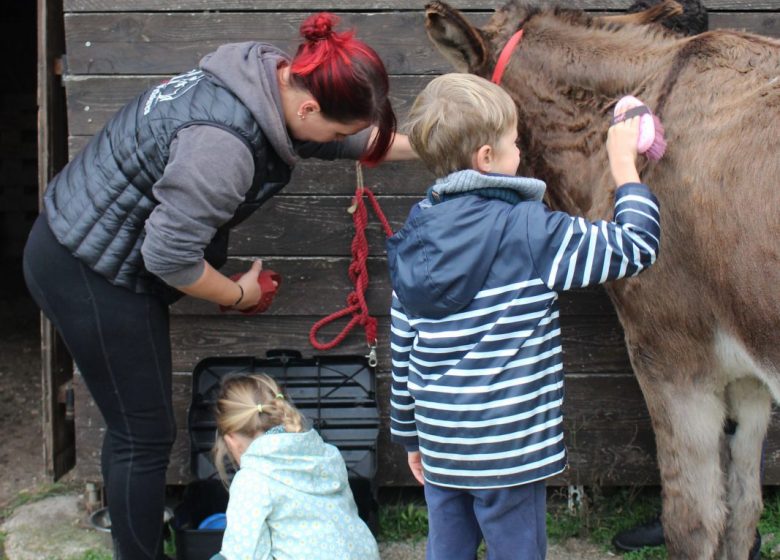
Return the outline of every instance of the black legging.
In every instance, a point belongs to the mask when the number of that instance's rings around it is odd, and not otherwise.
[[[145,294],[138,294],[113,285],[75,258],[54,237],[43,214],[34,223],[24,251],[24,276],[31,295],[62,337],[107,424],[101,460],[116,552],[122,560],[162,559],[162,525],[165,489],[165,474],[176,432],[171,395],[172,372],[168,306],[159,298]]]

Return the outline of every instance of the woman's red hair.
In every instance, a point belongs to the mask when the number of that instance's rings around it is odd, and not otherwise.
[[[389,84],[388,76],[382,61],[373,49],[361,41],[355,39],[352,32],[335,33],[332,29],[339,20],[335,15],[325,12],[309,16],[299,28],[305,41],[300,45],[291,65],[291,77],[295,85],[309,91],[319,103],[323,116],[344,124],[365,119],[378,127],[378,133],[361,161],[369,165],[377,164],[385,155],[390,146],[396,130],[396,118],[388,98]]]

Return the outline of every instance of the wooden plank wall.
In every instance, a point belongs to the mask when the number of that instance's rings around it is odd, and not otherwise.
[[[201,57],[223,43],[258,39],[294,52],[299,24],[308,14],[321,10],[338,11],[345,27],[356,27],[359,36],[377,49],[391,75],[393,103],[401,121],[415,95],[433,76],[451,69],[428,41],[423,28],[423,0],[264,0],[64,0],[67,53],[66,85],[70,152],[75,153],[123,103],[147,87],[195,66]],[[173,307],[172,327],[176,407],[179,435],[168,478],[172,484],[189,481],[186,412],[190,397],[190,373],[197,362],[206,356],[264,355],[269,348],[295,348],[307,356],[315,354],[306,337],[313,322],[342,307],[351,288],[347,275],[353,229],[347,209],[355,182],[353,164],[309,161],[297,167],[291,185],[232,233],[228,273],[246,268],[249,258],[262,257],[266,267],[280,272],[286,280],[271,310],[263,316],[220,315],[213,305],[186,299]],[[567,385],[566,430],[572,468],[554,481],[559,484],[655,484],[658,480],[649,418],[624,348],[622,331],[604,293],[599,289],[564,295],[561,302]],[[380,319],[380,347],[377,381],[383,424],[380,438],[378,484],[383,485],[411,485],[404,454],[387,440],[388,369],[388,304],[390,294],[383,257],[383,234],[373,217],[370,228],[370,308]],[[432,177],[417,163],[401,163],[366,171],[366,182],[373,187],[393,227],[397,228]],[[780,10],[777,0],[707,0],[712,28],[732,27],[780,37]],[[102,422],[82,384],[77,382],[77,473],[84,479],[98,480]],[[453,0],[451,5],[468,11],[475,22],[484,21],[504,0]],[[560,3],[601,13],[624,10],[631,0],[565,0]],[[778,438],[770,438],[767,451],[766,484],[780,483]],[[365,355],[362,331],[353,333],[333,354]],[[337,332],[332,328],[321,333],[324,340]]]

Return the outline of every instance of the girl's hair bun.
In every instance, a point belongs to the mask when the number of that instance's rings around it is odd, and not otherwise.
[[[302,24],[300,28],[301,35],[308,41],[317,41],[330,38],[333,34],[333,28],[338,22],[338,17],[330,13],[322,12],[308,17]]]

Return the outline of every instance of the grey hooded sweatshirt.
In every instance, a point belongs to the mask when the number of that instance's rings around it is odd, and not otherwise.
[[[153,193],[159,204],[152,212],[146,223],[146,236],[141,250],[146,268],[172,286],[186,286],[196,281],[204,271],[203,251],[214,236],[218,227],[230,220],[251,186],[255,166],[252,155],[246,144],[230,132],[216,126],[205,124],[190,126],[181,130],[171,144],[170,155],[163,176],[154,184]],[[216,77],[249,109],[276,153],[292,168],[297,162],[299,155],[324,159],[358,159],[365,149],[370,134],[367,129],[341,142],[318,144],[296,142],[289,135],[284,121],[276,71],[279,65],[289,63],[288,55],[271,45],[254,42],[223,45],[200,61],[200,68]]]

